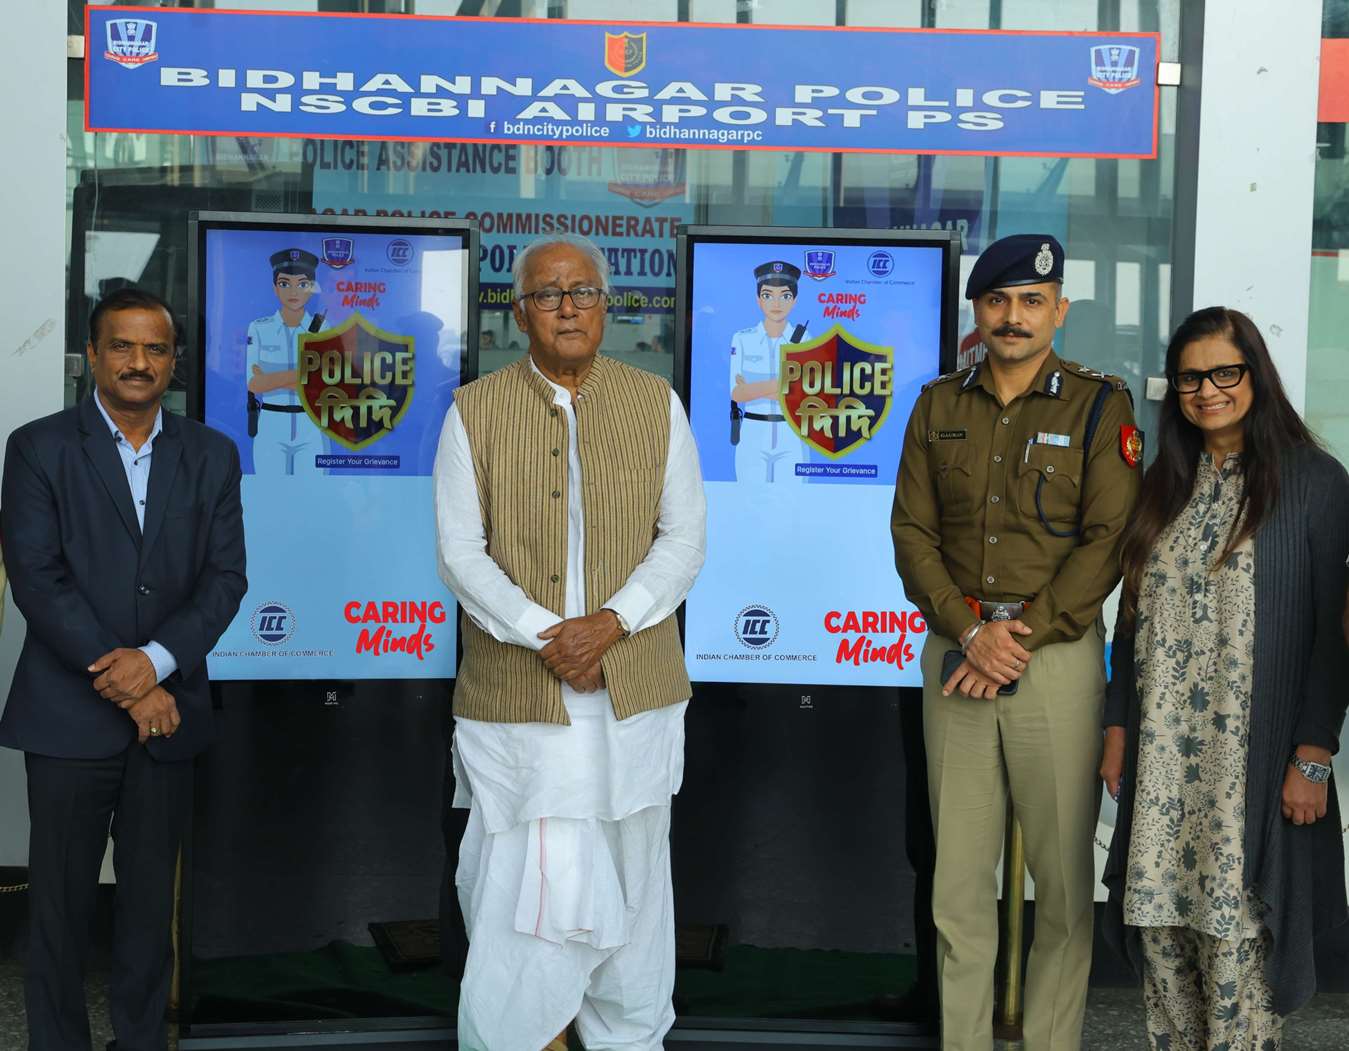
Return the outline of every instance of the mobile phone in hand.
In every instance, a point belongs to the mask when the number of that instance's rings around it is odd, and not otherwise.
[[[965,659],[965,655],[959,650],[948,650],[943,657],[941,676],[941,681],[943,685],[950,680]],[[1017,691],[1019,680],[1014,680],[1008,684],[999,687],[997,692],[1001,696],[1013,696]]]

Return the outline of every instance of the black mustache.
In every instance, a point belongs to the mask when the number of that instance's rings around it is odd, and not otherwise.
[[[1012,325],[1003,325],[993,331],[993,335],[1001,337],[1014,335],[1029,338],[1033,334],[1024,330]]]
[[[127,372],[118,377],[122,380],[144,380],[149,382],[153,382],[155,378],[153,375],[141,372]]]

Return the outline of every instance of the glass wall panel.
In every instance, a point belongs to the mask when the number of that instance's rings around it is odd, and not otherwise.
[[[1346,152],[1346,123],[1319,123],[1317,131],[1317,160],[1315,182],[1307,372],[1306,416],[1309,423],[1343,462],[1349,462],[1349,337],[1349,208],[1349,156]],[[1323,37],[1330,39],[1349,39],[1349,0],[1326,0],[1323,10]]]
[[[848,0],[846,7],[846,24],[856,26],[904,27],[922,26],[923,0]]]
[[[565,13],[569,19],[587,20],[678,21],[678,0],[568,0]]]
[[[744,4],[744,0],[689,0],[689,21],[713,23],[735,23],[738,19],[738,12]]]

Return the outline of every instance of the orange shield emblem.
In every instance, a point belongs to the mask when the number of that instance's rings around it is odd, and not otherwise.
[[[622,77],[632,76],[641,71],[646,65],[646,33],[635,34],[626,32],[617,34],[605,32],[605,67],[616,75]]]

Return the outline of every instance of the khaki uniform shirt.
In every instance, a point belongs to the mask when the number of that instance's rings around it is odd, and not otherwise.
[[[1118,548],[1121,534],[1137,497],[1142,466],[1128,463],[1122,441],[1131,434],[1135,418],[1125,382],[1059,359],[1052,350],[1028,390],[1004,406],[997,395],[991,369],[982,363],[927,383],[917,400],[906,431],[892,515],[896,564],[907,594],[937,632],[955,640],[977,620],[962,596],[998,601],[1031,601],[1021,620],[1034,631],[1017,639],[1027,649],[1081,637],[1097,618],[1103,601],[1119,580]],[[1088,418],[1103,382],[1111,385],[1090,450],[1082,450]]]

